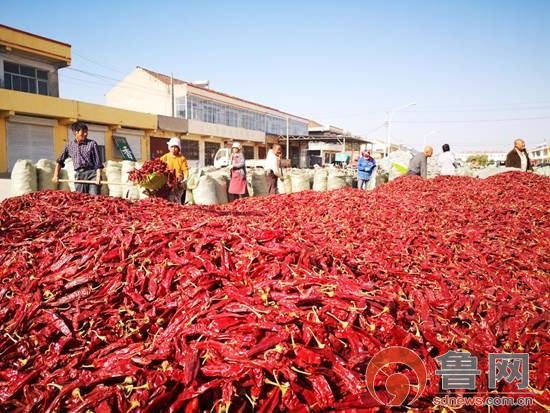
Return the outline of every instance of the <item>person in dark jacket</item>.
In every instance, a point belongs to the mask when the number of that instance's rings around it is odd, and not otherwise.
[[[371,156],[370,152],[366,150],[362,152],[362,155],[359,159],[357,165],[357,171],[358,189],[368,189],[368,183],[371,178],[372,173],[376,165],[375,160]]]
[[[516,139],[514,142],[514,148],[507,154],[505,164],[506,167],[510,167],[517,168],[523,171],[532,171],[531,163],[527,152],[525,148],[525,142],[521,139]]]

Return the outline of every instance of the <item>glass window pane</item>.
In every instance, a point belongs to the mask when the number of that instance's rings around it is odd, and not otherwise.
[[[19,66],[16,64],[9,62],[4,62],[4,70],[5,72],[14,73],[19,73]]]
[[[210,142],[205,142],[205,165],[208,166],[214,165],[214,159],[217,151],[220,147],[220,143]]]
[[[13,90],[21,91],[21,79],[18,77],[13,77],[12,82],[13,80]]]
[[[38,81],[38,94],[44,95],[48,95],[48,86],[47,82]]]
[[[248,159],[254,159],[254,147],[252,146],[250,146],[246,145],[248,146],[243,146],[243,154],[245,158],[245,160]]]
[[[182,138],[181,143],[181,151],[184,156],[189,160],[199,160],[199,143],[198,141],[188,140],[183,140]]]
[[[30,92],[30,83],[31,83],[30,79],[21,77],[21,89],[19,90],[26,92]]]
[[[27,66],[20,65],[20,73],[25,76],[32,77],[32,78],[36,77],[36,71],[34,68]]]

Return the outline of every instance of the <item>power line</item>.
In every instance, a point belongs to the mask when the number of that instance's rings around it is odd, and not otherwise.
[[[541,110],[550,108],[550,100],[541,100],[537,102],[517,102],[483,105],[453,105],[418,107],[410,111],[412,114],[417,113],[430,113],[453,112],[457,113],[474,112],[521,111]],[[110,87],[116,86],[130,90],[141,90],[150,94],[163,95],[159,90],[142,85],[92,71],[80,69],[76,67],[68,67],[64,69],[67,70],[77,72],[95,79],[94,84]],[[393,123],[400,124],[466,124],[485,123],[542,120],[550,119],[550,116],[533,116],[531,117],[501,118],[495,119],[461,120],[433,120],[427,121],[415,120],[411,121],[403,120],[394,120]],[[323,116],[332,116],[340,118],[349,118],[384,113],[384,108],[377,111],[345,112],[346,113],[328,112]],[[125,73],[116,68],[100,63],[77,52],[74,53],[79,57],[95,65],[99,66],[117,73]],[[86,80],[68,76],[67,78],[89,84],[91,80]],[[384,127],[385,123],[367,132],[368,135]],[[311,115],[320,116],[324,114],[319,113]]]
[[[76,68],[71,67],[66,69],[89,76],[92,78],[96,79],[95,83],[97,84],[111,87],[111,88],[115,86],[132,90],[141,90],[146,92],[152,94],[159,96],[164,96],[164,94],[158,90],[139,84],[131,82],[121,80],[107,76],[91,72]],[[90,81],[65,75],[63,75],[70,79],[82,81],[82,83],[90,83]]]
[[[501,119],[493,119],[471,120],[441,120],[419,121],[402,121],[404,120],[396,121],[392,121],[393,123],[410,124],[425,124],[427,123],[431,124],[438,123],[477,123],[498,122],[521,121],[529,120],[533,120],[550,119],[550,116],[542,116],[538,117],[513,118]]]
[[[127,74],[123,71],[104,64],[91,59],[73,50],[73,53],[83,59],[98,66],[102,67],[106,69],[111,70],[118,73],[126,75],[124,74]]]

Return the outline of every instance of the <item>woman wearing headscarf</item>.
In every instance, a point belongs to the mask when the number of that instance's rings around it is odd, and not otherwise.
[[[185,186],[185,182],[188,177],[188,172],[189,170],[187,160],[181,152],[181,140],[176,137],[169,139],[167,144],[170,151],[159,158],[166,163],[168,167],[168,169],[174,173],[176,177],[176,181],[172,183],[172,186],[167,200],[178,203],[183,203],[182,197],[184,193]]]
[[[357,171],[358,189],[368,189],[368,183],[371,178],[372,173],[376,165],[374,158],[372,158],[370,152],[366,150],[362,152],[361,156],[358,161],[357,166]]]
[[[242,198],[246,194],[247,186],[246,174],[245,159],[241,151],[241,143],[235,142],[232,146],[232,151],[230,161],[230,180],[228,192],[231,196],[232,200],[236,198]]]

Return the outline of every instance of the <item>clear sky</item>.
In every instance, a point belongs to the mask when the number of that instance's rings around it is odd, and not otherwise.
[[[0,23],[69,44],[72,48],[72,64],[60,73],[60,97],[105,105],[105,93],[138,65],[186,81],[209,80],[212,89],[343,129],[355,135],[385,140],[384,120],[387,112],[392,114],[391,141],[421,148],[425,140],[439,152],[441,144],[449,143],[454,151],[477,150],[509,150],[516,137],[524,138],[528,148],[550,142],[550,0],[314,0],[308,1],[214,0],[96,0],[92,1],[40,0],[6,1],[0,9]],[[413,102],[414,106],[395,110]]]

